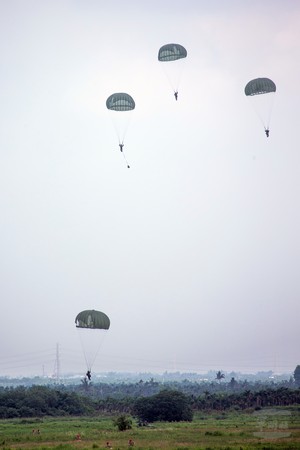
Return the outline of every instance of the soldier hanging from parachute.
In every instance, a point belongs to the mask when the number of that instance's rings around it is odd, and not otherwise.
[[[78,329],[85,359],[87,368],[86,374],[84,380],[86,385],[88,381],[91,381],[92,373],[92,367],[95,361],[105,335],[110,326],[110,319],[105,313],[94,310],[84,310],[77,315],[75,319],[76,328]]]
[[[270,129],[270,122],[273,105],[274,97],[273,97],[276,91],[276,86],[274,82],[268,78],[258,78],[250,81],[246,85],[244,90],[246,96],[251,97],[256,97],[253,100],[253,106],[261,121],[264,127],[266,137],[269,137]],[[262,100],[259,104],[258,100]]]
[[[162,66],[164,69],[169,82],[174,92],[174,96],[176,101],[178,100],[178,91],[183,65],[181,60],[187,57],[187,50],[181,45],[172,43],[164,45],[159,49],[158,56],[158,60],[163,63],[167,63]]]
[[[135,102],[129,94],[125,93],[114,93],[107,98],[106,102],[106,106],[108,110],[113,111],[111,116],[118,136],[120,152],[121,152],[124,158],[128,168],[130,168],[123,149],[124,147],[124,140],[127,130],[129,123],[129,119],[130,111],[133,111],[135,108]]]

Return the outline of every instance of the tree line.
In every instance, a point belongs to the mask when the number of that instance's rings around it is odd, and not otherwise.
[[[9,388],[0,388],[0,419],[13,418],[53,416],[66,416],[131,414],[142,420],[152,421],[156,417],[161,418],[155,420],[167,420],[168,412],[162,417],[162,405],[168,411],[172,411],[173,405],[177,405],[181,412],[172,413],[173,420],[191,420],[191,414],[195,411],[224,411],[229,409],[242,410],[248,408],[256,408],[295,405],[300,405],[300,388],[277,387],[269,386],[258,390],[245,389],[241,391],[227,391],[225,387],[217,391],[208,388],[200,393],[186,393],[184,389],[177,387],[160,384],[156,390],[152,389],[148,396],[149,391],[140,392],[140,396],[128,394],[128,388],[131,392],[130,386],[123,386],[115,396],[108,395],[104,397],[102,391],[102,397],[94,395],[97,390],[97,385],[91,385],[84,389],[80,386],[71,390],[63,386],[55,387],[40,386]]]
[[[27,388],[22,386],[15,388],[0,388],[0,418],[4,419],[8,418],[29,417],[58,416],[78,416],[92,413],[95,408],[94,402],[90,398],[79,395],[74,392],[68,392],[44,386],[35,386]]]
[[[265,381],[257,381],[237,380],[233,377],[228,381],[224,381],[224,376],[220,370],[216,375],[215,381],[208,382],[206,381],[192,381],[188,380],[160,382],[156,381],[152,378],[147,381],[140,380],[137,382],[93,383],[83,382],[82,385],[69,385],[64,387],[69,391],[79,392],[94,399],[102,400],[111,399],[115,400],[127,398],[131,398],[148,397],[156,394],[165,388],[179,391],[189,396],[197,397],[209,394],[241,394],[247,391],[255,392],[262,391],[266,389],[276,390],[281,388],[295,390],[300,384],[294,379],[277,382],[273,380]]]

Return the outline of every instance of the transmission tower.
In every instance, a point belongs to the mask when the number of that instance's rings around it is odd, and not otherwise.
[[[60,382],[60,356],[59,349],[59,345],[57,342],[56,347],[56,357],[54,367],[54,377],[57,383],[59,384]]]

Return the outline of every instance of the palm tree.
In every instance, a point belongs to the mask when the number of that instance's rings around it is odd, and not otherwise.
[[[220,371],[219,370],[216,374],[216,378],[219,382],[220,381],[224,378],[225,378],[225,374]]]

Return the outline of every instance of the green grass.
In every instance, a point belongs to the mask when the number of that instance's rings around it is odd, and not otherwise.
[[[175,423],[157,422],[148,427],[138,427],[134,424],[133,429],[125,432],[120,432],[113,426],[112,417],[88,418],[89,417],[75,418],[14,419],[0,421],[0,450],[30,449],[35,450],[55,449],[59,450],[80,449],[105,449],[107,440],[111,443],[113,450],[128,449],[128,440],[133,439],[135,443],[134,450],[188,450],[192,449],[203,450],[215,449],[222,450],[248,450],[252,449],[267,450],[293,450],[300,449],[300,413],[299,408],[273,408],[259,411],[216,413],[207,414],[203,413],[195,415],[193,422],[181,423]],[[81,440],[77,441],[76,436],[80,432]],[[32,432],[39,429],[40,433]]]

